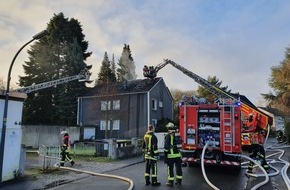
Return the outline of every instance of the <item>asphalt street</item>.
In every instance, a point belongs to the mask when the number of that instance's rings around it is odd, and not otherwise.
[[[160,187],[145,186],[144,175],[145,164],[139,156],[135,158],[127,159],[121,161],[109,170],[102,173],[109,175],[123,176],[132,180],[135,190],[166,189],[173,189],[172,187],[166,187],[165,184],[167,180],[167,169],[162,160],[158,160],[158,179],[161,183]],[[246,169],[243,169],[238,173],[234,170],[218,167],[206,167],[205,169],[208,180],[217,187],[222,190],[249,190],[264,179],[264,177],[257,178],[253,177],[246,177],[245,172]],[[84,175],[80,172],[77,172],[77,177],[70,181],[66,181],[65,183],[56,183],[61,185],[48,189],[58,190],[74,190],[87,189],[85,190],[96,189],[125,190],[129,189],[130,184],[123,180],[107,177]],[[183,167],[183,182],[182,187],[175,186],[174,189],[179,189],[188,190],[194,189],[203,190],[208,190],[212,189],[206,181],[200,167]],[[284,190],[288,188],[282,178],[281,174],[270,178],[270,181],[259,189],[264,190]],[[21,189],[34,190],[38,190],[41,188],[33,188],[28,180],[21,183],[8,185],[0,187],[1,190],[17,190]],[[290,158],[290,152],[289,148],[285,148],[285,155],[281,158],[289,162]],[[272,164],[280,170],[284,166],[281,164]],[[275,143],[276,141],[272,139],[265,147]],[[72,172],[64,172],[64,175],[72,175]],[[275,156],[270,159],[277,159],[278,155]],[[267,152],[267,154],[271,154],[274,152]],[[62,180],[61,175],[58,180]],[[289,171],[287,171],[289,179]],[[274,173],[274,170],[270,171]],[[42,188],[47,189],[49,188]]]
[[[245,174],[246,169],[243,169],[239,172],[227,168],[217,167],[206,167],[206,173],[208,180],[218,188],[222,190],[249,190],[259,183],[266,179],[263,177],[255,178],[257,177],[247,177]],[[132,165],[128,167],[123,168],[109,172],[106,174],[118,175],[126,177],[132,179],[134,185],[134,189],[138,190],[163,189],[172,189],[172,187],[166,187],[165,184],[167,181],[167,169],[165,165],[162,160],[158,160],[158,179],[161,183],[160,187],[145,186],[144,175],[145,162]],[[123,181],[119,180],[105,179],[98,177],[88,177],[88,178],[61,186],[52,189],[59,189],[63,190],[70,189],[78,189],[82,188],[87,189],[102,189],[100,188],[115,190],[124,190],[129,188],[129,184]],[[183,182],[182,187],[175,186],[174,189],[193,190],[191,189],[208,190],[213,189],[206,181],[203,175],[200,167],[183,167]],[[288,189],[284,182],[282,178],[281,174],[273,177],[270,177],[270,181],[265,185],[259,189],[266,190],[283,190]],[[289,161],[290,155],[289,148],[285,148],[286,151],[283,157],[284,160]],[[284,166],[281,164],[274,165],[280,170]],[[271,141],[265,147],[275,142],[276,141]],[[272,159],[275,159],[279,156],[277,156]],[[266,154],[273,154],[270,152]],[[275,172],[272,169],[271,172]],[[289,171],[288,176],[289,178]]]

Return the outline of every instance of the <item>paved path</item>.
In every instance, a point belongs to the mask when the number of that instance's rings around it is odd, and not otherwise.
[[[99,184],[101,188],[105,186],[105,185],[115,187],[113,186],[119,187],[123,186],[125,187],[120,189],[127,189],[131,186],[129,183],[119,179],[110,178],[106,177],[95,177],[94,181],[97,183],[91,184],[86,183],[86,179],[91,176],[90,174],[82,173],[81,172],[69,171],[61,169],[61,170],[47,174],[43,174],[33,177],[25,178],[21,181],[15,181],[5,182],[0,185],[0,190],[30,190],[51,189],[60,185],[67,183],[81,183],[83,189],[89,189],[94,186],[96,188],[95,184]],[[123,168],[130,165],[143,162],[142,156],[138,156],[136,157],[119,160],[112,162],[79,162],[75,164],[73,168],[76,169],[103,174],[118,169]],[[30,161],[26,163],[26,167],[39,167],[37,161]],[[74,187],[79,190],[81,186],[75,185],[77,186],[72,185],[72,189]]]

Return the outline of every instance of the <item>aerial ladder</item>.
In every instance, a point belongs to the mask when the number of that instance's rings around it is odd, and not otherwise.
[[[39,90],[47,88],[61,84],[76,80],[79,80],[79,82],[89,82],[90,74],[88,70],[86,69],[84,70],[83,70],[77,75],[67,77],[54,80],[37,84],[32,85],[27,87],[20,88],[10,91],[12,92],[27,93],[25,94],[30,93]]]
[[[182,72],[186,75],[193,79],[196,82],[205,88],[210,92],[220,98],[228,98],[239,101],[238,100],[238,99],[228,93],[217,87],[212,84],[206,80],[196,74],[192,72],[180,65],[171,60],[167,59],[165,59],[164,62],[161,63],[156,66],[157,67],[149,66],[149,67],[145,65],[143,69],[143,73],[144,77],[150,78],[154,78],[157,76],[157,72],[163,68],[168,64],[170,64],[174,67]]]
[[[212,84],[203,78],[192,72],[180,65],[171,60],[167,59],[163,59],[165,60],[156,66],[156,67],[144,65],[143,72],[144,77],[151,78],[151,79],[156,77],[159,70],[163,68],[167,65],[169,64],[171,65],[182,72],[189,77],[209,91],[211,93],[217,96],[220,100],[223,99],[228,99],[232,100],[236,104],[241,106],[241,111],[244,118],[247,118],[249,114],[250,115],[254,115],[256,120],[258,121],[257,124],[259,126],[255,126],[254,132],[258,128],[259,131],[267,131],[268,127],[271,122],[271,117],[266,115],[260,111],[255,106],[251,105],[240,99],[240,98],[239,94],[232,94],[227,92]],[[245,123],[245,128],[248,129],[248,128]],[[248,141],[246,145],[250,145]],[[252,133],[248,131],[247,134],[248,134]],[[242,142],[243,144],[243,140],[242,138]],[[252,137],[247,137],[250,138]]]

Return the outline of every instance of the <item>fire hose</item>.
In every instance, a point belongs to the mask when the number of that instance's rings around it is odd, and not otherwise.
[[[73,168],[69,167],[57,166],[54,167],[59,167],[61,169],[77,172],[85,173],[90,175],[97,176],[106,177],[110,178],[119,179],[129,183],[130,186],[129,186],[128,190],[133,190],[134,186],[134,184],[132,180],[128,178],[120,176],[107,174],[103,174],[87,171]]]
[[[254,186],[251,190],[255,190],[269,182],[269,177],[267,173],[263,167],[255,160],[254,160],[251,158],[247,156],[242,155],[228,154],[226,155],[233,156],[240,156],[249,160],[256,164],[263,172],[266,179],[262,182]],[[203,148],[202,154],[201,157],[201,167],[203,175],[204,178],[209,185],[210,186],[215,190],[220,190],[220,189],[211,183],[208,179],[205,171],[204,164],[204,157],[205,151],[209,143],[208,141]]]

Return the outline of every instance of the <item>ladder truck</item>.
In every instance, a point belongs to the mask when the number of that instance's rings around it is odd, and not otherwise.
[[[29,93],[39,90],[47,88],[61,84],[76,80],[79,80],[79,82],[89,82],[90,74],[88,70],[86,69],[84,70],[83,70],[77,75],[67,77],[50,81],[37,84],[32,85],[27,87],[19,88],[11,91],[11,92],[26,93],[26,94]]]
[[[240,137],[245,127],[247,128],[246,124],[248,123],[245,118],[250,113],[254,112],[256,124],[261,130],[265,130],[268,123],[268,117],[259,111],[253,105],[249,105],[239,97],[241,95],[228,93],[212,84],[206,80],[171,60],[165,59],[164,61],[155,67],[145,65],[143,69],[143,76],[149,78],[155,78],[159,70],[169,64],[179,70],[219,98],[219,102],[207,104],[196,101],[188,102],[184,101],[180,103],[179,110],[179,130],[182,141],[182,148],[181,150],[183,163],[184,162],[192,165],[196,163],[200,163],[202,151],[206,143],[208,143],[210,148],[208,148],[204,156],[204,163],[206,164],[230,166],[241,168],[241,158],[243,139]]]

